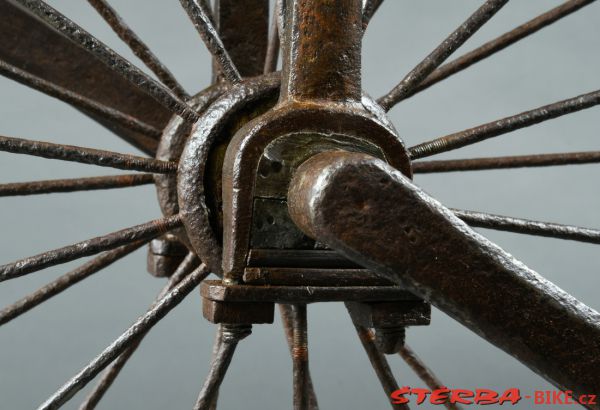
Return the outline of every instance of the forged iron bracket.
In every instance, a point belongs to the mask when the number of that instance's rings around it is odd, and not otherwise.
[[[600,314],[577,300],[474,231],[436,200],[422,191],[400,172],[384,162],[366,154],[332,151],[316,155],[300,166],[291,183],[289,195],[289,210],[294,221],[305,233],[337,250],[350,259],[384,276],[431,303],[488,341],[504,350],[559,387],[580,394],[600,394]]]

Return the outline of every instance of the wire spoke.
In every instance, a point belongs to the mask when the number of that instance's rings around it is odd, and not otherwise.
[[[477,10],[458,28],[449,36],[432,52],[421,62],[403,78],[401,82],[397,85],[387,94],[379,99],[378,102],[387,112],[398,102],[414,91],[416,87],[479,29],[506,4],[509,0],[488,0]]]
[[[16,261],[12,263],[0,266],[0,282],[18,277],[60,264],[95,254],[137,241],[151,239],[161,235],[169,231],[182,226],[181,218],[176,215],[155,220],[118,231],[102,236],[97,237]]]
[[[198,114],[170,90],[143,72],[85,30],[46,3],[41,0],[14,0],[26,8],[39,18],[88,51],[114,71],[127,79],[151,96],[158,102],[170,111],[179,115],[186,120],[194,122],[199,118]]]
[[[498,136],[548,120],[595,106],[600,104],[600,90],[592,92],[544,106],[512,116],[491,122],[429,141],[410,148],[409,153],[412,160],[438,154],[486,140],[486,139]]]
[[[293,327],[293,312],[291,306],[286,304],[279,304],[280,313],[286,339],[290,353],[293,357],[294,340],[293,339],[294,332]],[[314,389],[309,369],[307,368],[308,399],[309,403],[308,410],[318,410],[318,403]]]
[[[402,96],[396,103],[408,98],[461,71],[466,69],[476,63],[481,61],[538,31],[571,14],[585,6],[594,2],[596,0],[570,0],[544,13],[525,23],[446,64],[441,66],[434,71],[411,92]]]
[[[222,333],[219,347],[212,360],[208,375],[203,385],[197,400],[194,406],[194,410],[208,410],[214,401],[217,393],[233,357],[236,348],[239,341],[251,334],[251,325],[239,325],[223,324],[219,326]]]
[[[131,174],[127,175],[121,175],[66,179],[48,180],[14,183],[0,184],[0,197],[13,196],[35,195],[39,194],[62,193],[119,188],[133,187],[153,183],[154,179],[153,174]]]
[[[307,324],[307,311],[306,304],[291,304],[290,309],[292,324],[292,351],[293,373],[293,408],[296,410],[305,410],[309,408],[310,399],[308,349]]]
[[[212,55],[217,63],[221,72],[230,84],[238,84],[241,80],[241,76],[238,70],[235,66],[211,20],[210,11],[206,9],[202,1],[194,0],[180,0],[181,4],[186,11],[209,51]]]
[[[123,42],[127,44],[133,53],[142,60],[147,67],[155,73],[158,78],[180,98],[184,99],[188,99],[189,95],[166,67],[150,49],[136,34],[126,23],[108,2],[104,0],[88,0],[88,2],[96,10]]]
[[[63,275],[39,289],[6,307],[0,311],[0,325],[3,325],[25,313],[93,274],[98,272],[120,259],[128,255],[148,242],[147,240],[130,244],[114,250],[106,252],[77,268]]]
[[[173,162],[165,161],[125,154],[76,146],[57,144],[11,137],[0,136],[0,151],[36,156],[51,159],[69,161],[133,171],[159,173],[163,174],[176,172],[177,168],[177,164]]]
[[[140,345],[147,333],[142,333],[135,342],[116,358],[103,374],[100,380],[86,398],[79,408],[79,410],[90,410],[94,409],[119,375],[121,371]],[[190,252],[184,259],[170,278],[167,283],[159,293],[155,300],[150,307],[150,309],[154,308],[159,301],[198,266],[199,261],[195,254]]]
[[[440,382],[436,376],[422,361],[418,356],[408,345],[404,345],[398,352],[407,364],[424,383],[432,390],[436,390],[441,388],[446,385]],[[444,402],[444,406],[449,410],[460,410],[462,407],[447,400]]]
[[[281,0],[276,0],[273,13],[269,35],[265,63],[263,73],[266,74],[276,71],[280,49],[280,40],[278,18],[281,11]]]
[[[365,0],[363,10],[363,30],[365,30],[373,17],[379,8],[382,4],[384,0]]]
[[[12,65],[0,60],[0,74],[15,81],[74,106],[91,112],[103,118],[113,121],[130,130],[139,132],[156,139],[160,138],[162,132],[158,129],[141,121],[134,117],[109,107],[103,104],[36,76],[28,73]]]
[[[561,153],[515,156],[477,158],[431,161],[417,161],[412,164],[414,173],[430,173],[464,171],[503,169],[507,169],[527,167],[539,167],[568,165],[596,163],[600,162],[600,151]]]
[[[540,236],[591,243],[596,244],[600,244],[600,230],[567,225],[516,218],[479,212],[453,209],[454,214],[468,224],[475,227],[505,231]]]
[[[353,314],[349,311],[352,322],[356,330],[362,345],[377,376],[388,399],[388,401],[393,392],[399,389],[399,387],[384,355],[378,348],[375,343],[375,336],[371,330],[359,324]],[[405,404],[395,404],[391,403],[392,409],[403,410],[408,410],[409,406]]]
[[[37,409],[40,410],[50,410],[56,409],[63,405],[122,353],[130,346],[134,344],[140,336],[146,333],[162,319],[190,293],[195,289],[198,285],[208,274],[207,268],[202,264],[179,283],[143,315],[138,318],[129,328],[72,378],[60,388]]]

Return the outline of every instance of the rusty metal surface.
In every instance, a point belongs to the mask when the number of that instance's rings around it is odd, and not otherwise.
[[[512,45],[515,43],[565,17],[594,2],[596,0],[567,0],[562,4],[536,17],[508,32],[494,39],[450,62],[441,66],[434,71],[417,86],[413,90],[396,99],[395,104],[419,92],[424,90],[437,83]]]
[[[282,135],[294,135],[294,131],[308,134],[329,135],[333,134],[358,138],[368,135],[367,141],[383,149],[387,160],[410,175],[411,171],[403,143],[394,133],[362,108],[334,107],[323,108],[301,105],[288,104],[270,112],[247,124],[236,134],[227,149],[223,170],[223,187],[224,237],[223,270],[231,280],[240,280],[249,250],[254,192],[254,181],[262,154],[270,143]]]
[[[127,170],[132,170],[144,172],[161,173],[174,173],[177,169],[177,164],[173,162],[162,161],[149,158],[75,146],[51,143],[4,136],[0,136],[0,151],[31,155],[51,159],[63,160]]]
[[[417,86],[450,56],[455,51],[468,40],[471,36],[494,16],[509,0],[488,0],[481,6],[422,61],[414,68],[386,95],[378,99],[378,103],[388,112],[396,103],[412,93]]]
[[[504,231],[556,238],[591,243],[600,244],[600,230],[546,222],[542,222],[473,211],[451,209],[456,216],[471,226]]]
[[[181,226],[181,219],[178,215],[155,220],[101,236],[56,249],[0,266],[0,282],[44,269],[53,266],[71,261],[86,256],[92,255],[137,241],[154,238],[175,228]]]
[[[412,160],[445,152],[501,135],[548,120],[595,106],[600,104],[600,90],[581,95],[507,117],[459,132],[440,137],[430,141],[419,144],[408,149]]]
[[[362,17],[363,30],[365,30],[373,17],[383,2],[383,0],[366,0],[363,9],[363,19]]]
[[[363,326],[357,321],[356,322],[352,312],[349,312],[354,326],[363,347],[388,399],[390,401],[390,395],[396,390],[400,388],[385,357],[383,354],[378,348],[375,342],[375,335],[367,328]],[[391,408],[398,410],[407,410],[410,408],[405,404],[393,404],[390,402]]]
[[[131,115],[122,112],[77,93],[29,73],[5,62],[0,60],[0,74],[6,77],[72,105],[113,123],[117,124],[125,129],[139,133],[151,140],[156,139],[160,137],[161,131],[157,128],[139,120]]]
[[[321,0],[290,1],[285,10],[287,22],[292,22],[285,29],[282,51],[283,64],[281,100],[321,100],[345,102],[349,100],[360,101],[362,92],[360,79],[362,26],[362,0],[331,0],[325,7]]]
[[[224,302],[202,298],[202,307],[203,317],[211,323],[220,324],[271,324],[274,320],[274,303],[270,302],[254,302],[250,303],[240,302]]]
[[[144,333],[122,353],[116,358],[103,374],[94,388],[86,397],[80,406],[78,410],[90,410],[94,409],[118,376],[123,368],[142,342],[147,333]],[[170,291],[198,266],[199,262],[196,256],[190,252],[184,259],[179,266],[176,271],[172,274],[167,283],[160,291],[151,307],[153,307]]]
[[[155,302],[149,310],[135,321],[128,329],[66,383],[62,386],[49,398],[39,406],[39,410],[54,410],[59,408],[63,405],[120,355],[127,350],[129,346],[145,334],[171,310],[184,300],[186,296],[193,291],[206,276],[208,272],[204,265],[200,265],[197,269],[185,277],[161,298]]]
[[[35,307],[93,274],[94,274],[143,246],[148,241],[139,241],[104,253],[75,269],[61,276],[30,294],[22,298],[10,305],[0,310],[0,326],[14,319]]]
[[[277,285],[302,286],[389,286],[394,284],[388,279],[365,269],[341,269],[337,268],[329,269],[320,268],[318,269],[312,268],[288,267],[284,268],[270,267],[249,267],[244,270],[243,283],[254,285]]]
[[[288,304],[295,303],[305,303],[351,301],[381,301],[414,300],[418,299],[415,295],[397,286],[351,286],[347,287],[337,286],[269,286],[225,284],[217,280],[206,280],[201,287],[201,295],[205,298],[218,301],[243,302],[272,302]]]
[[[307,308],[306,304],[292,304],[290,307],[290,315],[292,326],[292,343],[291,352],[293,368],[293,410],[305,410],[309,409],[310,403],[310,387],[308,342],[307,325]]]
[[[176,113],[190,121],[195,121],[198,117],[194,111],[182,100],[166,87],[143,72],[93,36],[84,29],[41,0],[10,0],[24,7],[31,13],[72,41],[82,47],[113,71],[141,89],[172,113]]]
[[[232,135],[245,123],[261,114],[274,105],[278,96],[279,78],[277,74],[246,80],[223,95],[207,108],[194,128],[186,144],[179,163],[178,178],[178,203],[188,237],[194,249],[211,270],[218,274],[222,271],[221,263],[222,259],[221,180],[223,154]]]
[[[216,0],[214,9],[215,23],[224,46],[232,61],[242,77],[253,77],[263,73],[267,50],[269,19],[269,0]]]
[[[127,24],[110,4],[104,0],[88,0],[88,3],[92,5],[124,43],[126,43],[135,55],[142,60],[147,67],[151,69],[160,80],[164,84],[176,94],[180,98],[185,100],[190,97],[164,64],[158,58]]]
[[[220,386],[233,357],[236,348],[239,341],[251,334],[251,326],[245,325],[221,325],[220,330],[222,333],[220,344],[214,356],[211,364],[209,373],[203,385],[193,409],[196,410],[202,410],[209,409],[216,397]]]
[[[561,389],[568,389],[580,394],[597,394],[600,390],[600,314],[577,300],[468,227],[449,210],[415,186],[399,172],[382,161],[363,154],[331,152],[321,154],[306,162],[295,177],[290,190],[290,213],[298,225],[307,233],[319,239],[359,263],[382,274],[428,301],[491,343],[504,350]]]
[[[432,371],[425,364],[409,346],[406,344],[399,349],[398,353],[419,378],[432,390],[440,389],[448,384],[442,383]],[[461,406],[448,400],[444,402],[444,406],[449,410],[462,410]]]
[[[156,129],[162,129],[172,114],[147,94],[109,67],[104,65],[90,51],[80,47],[63,35],[18,6],[16,2],[11,0],[0,1],[0,60],[43,80],[96,103],[135,119]],[[131,131],[113,120],[108,120],[86,111],[91,116],[126,140],[147,153],[153,154],[159,141],[157,136],[149,136]]]
[[[417,161],[412,164],[414,173],[429,173],[482,170],[501,169],[509,169],[527,167],[537,167],[596,163],[600,162],[600,151],[588,151],[586,152],[576,152],[545,154],[514,156],[460,159],[452,160],[422,161]]]
[[[282,324],[288,346],[291,355],[293,355],[294,338],[293,340],[294,333],[293,324],[293,313],[291,305],[287,304],[280,304],[279,307]],[[308,394],[308,403],[306,409],[309,410],[318,410],[319,408],[318,403],[311,376],[309,371],[307,369],[306,379]]]
[[[147,271],[152,275],[156,277],[169,277],[174,274],[181,264],[188,253],[188,248],[171,232],[161,236],[161,237],[153,239],[148,246],[147,261]]]
[[[271,24],[269,30],[265,60],[263,70],[263,74],[267,74],[276,71],[279,56],[280,48],[279,16],[281,12],[281,4],[282,0],[275,0],[275,1]]]
[[[65,193],[81,191],[98,190],[130,187],[154,183],[154,179],[152,174],[130,174],[128,175],[116,175],[96,177],[78,178],[35,181],[14,183],[0,184],[0,197],[5,196],[14,196],[31,195],[55,193]]]
[[[213,56],[220,72],[229,83],[236,84],[240,82],[241,76],[237,68],[223,43],[223,42],[212,21],[210,10],[207,9],[204,2],[197,0],[180,0],[181,5],[185,10],[200,36],[208,49]]]

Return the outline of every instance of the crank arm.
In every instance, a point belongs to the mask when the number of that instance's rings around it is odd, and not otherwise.
[[[485,339],[513,356],[561,389],[570,390],[579,395],[600,393],[600,314],[577,300],[471,229],[448,209],[417,187],[406,177],[383,161],[365,154],[331,151],[314,156],[299,167],[290,185],[288,207],[293,220],[305,233],[337,250],[353,261],[384,276],[428,301]],[[586,407],[597,409],[598,405]]]

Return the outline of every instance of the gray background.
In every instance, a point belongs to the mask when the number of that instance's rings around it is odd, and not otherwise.
[[[600,4],[596,3],[395,108],[390,115],[408,145],[599,88],[600,56]],[[33,409],[122,332],[149,305],[164,282],[145,273],[145,251],[139,251],[0,329],[0,409]],[[448,206],[600,228],[596,165],[528,170],[509,170],[418,176],[415,181]],[[0,204],[0,261],[6,262],[159,217],[153,186],[121,190],[1,199]],[[152,331],[100,406],[105,409],[190,409],[206,374],[214,328],[202,318],[199,295],[195,292]],[[387,0],[373,21],[364,40],[364,88],[376,98],[388,90],[482,2],[470,0]],[[341,304],[322,304],[309,307],[311,369],[322,409],[384,409],[389,407]],[[408,341],[448,385],[460,388],[522,388],[525,393],[551,387],[512,358],[494,348],[436,310],[431,326],[408,331]],[[136,151],[72,108],[8,80],[0,79],[0,134],[132,153]],[[254,334],[241,344],[222,388],[220,408],[281,409],[291,406],[291,364],[278,320],[273,326],[255,326]],[[176,1],[113,1],[114,6],[192,93],[210,84],[209,55]],[[593,308],[600,308],[597,248],[592,245],[484,231],[489,238]],[[447,158],[587,150],[598,149],[598,108],[552,121],[450,153]],[[0,153],[0,182],[98,175],[105,175],[112,170]],[[561,2],[553,0],[513,0],[458,52],[457,56]],[[138,61],[84,1],[53,0],[49,2],[140,66]],[[76,261],[0,285],[0,304],[6,305],[81,263]],[[423,386],[397,357],[389,359],[401,385]],[[80,393],[67,408],[74,408],[84,395]],[[518,408],[532,408],[524,400]]]

